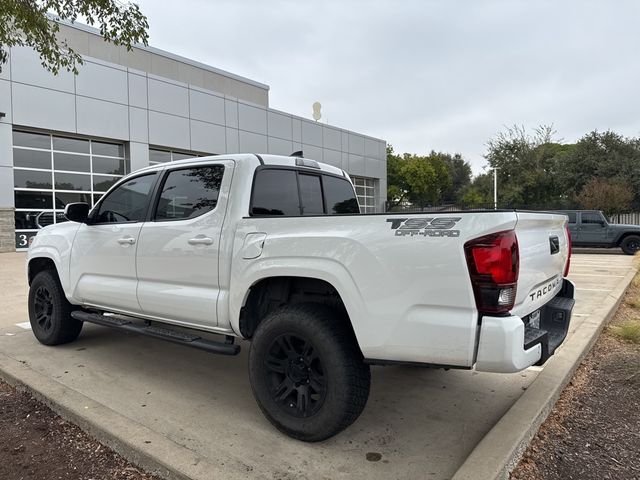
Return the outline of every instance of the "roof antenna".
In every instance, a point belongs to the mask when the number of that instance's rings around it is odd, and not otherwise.
[[[296,157],[303,158],[303,152],[301,149],[300,151],[292,152],[294,153],[290,154],[290,157]]]

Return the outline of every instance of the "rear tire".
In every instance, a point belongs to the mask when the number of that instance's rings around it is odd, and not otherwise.
[[[77,339],[81,331],[83,323],[71,317],[72,305],[68,302],[55,272],[47,269],[38,273],[31,283],[28,301],[29,318],[33,333],[39,342],[46,345],[57,345],[71,342]]]
[[[625,237],[621,243],[621,247],[624,253],[628,255],[635,255],[640,249],[640,237],[635,235],[630,235]]]
[[[309,442],[322,441],[342,431],[356,420],[366,405],[370,387],[370,368],[365,363],[347,319],[335,310],[320,304],[298,304],[286,306],[268,315],[258,326],[252,340],[249,357],[249,372],[252,389],[256,400],[263,413],[274,426],[284,433],[296,439]]]

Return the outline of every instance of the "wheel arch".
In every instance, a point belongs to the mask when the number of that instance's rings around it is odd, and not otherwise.
[[[60,275],[56,264],[54,260],[49,257],[41,256],[29,259],[28,263],[27,272],[28,285],[30,285],[37,274],[45,270],[52,270],[57,276],[60,281]]]
[[[627,238],[630,236],[635,236],[640,237],[640,232],[626,231],[628,232],[623,232],[618,238],[616,244],[618,247],[621,246],[622,242]]]
[[[257,280],[247,289],[243,303],[239,313],[237,327],[241,335],[245,338],[251,338],[260,322],[271,312],[287,304],[308,303],[316,303],[328,305],[344,315],[344,319],[348,324],[350,329],[355,333],[353,317],[351,313],[354,307],[349,305],[344,301],[345,297],[333,283],[325,279],[314,276],[290,275],[275,275],[263,277]]]

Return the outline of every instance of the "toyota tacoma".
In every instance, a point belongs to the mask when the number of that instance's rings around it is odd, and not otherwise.
[[[366,405],[370,387],[370,365],[404,364],[509,373],[544,363],[565,339],[574,303],[574,286],[566,279],[570,261],[570,242],[566,216],[560,214],[508,211],[360,214],[356,193],[348,175],[341,169],[298,156],[239,154],[185,160],[144,168],[123,178],[91,208],[85,202],[66,205],[66,221],[44,227],[34,238],[28,252],[29,316],[35,338],[47,346],[75,341],[86,322],[153,337],[219,354],[234,355],[241,349],[236,339],[247,339],[250,382],[256,401],[265,416],[281,431],[302,441],[320,441],[335,435],[355,421]]]

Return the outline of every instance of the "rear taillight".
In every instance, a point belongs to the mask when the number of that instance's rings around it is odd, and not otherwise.
[[[565,277],[567,277],[569,273],[570,265],[572,250],[572,240],[570,231],[568,225],[566,225],[565,228],[567,237],[568,245],[568,252],[567,259],[563,275]]]
[[[519,271],[519,249],[516,235],[514,230],[509,230],[488,235],[468,241],[464,246],[465,253],[478,310],[483,313],[505,313],[513,308],[516,296],[516,289]]]

